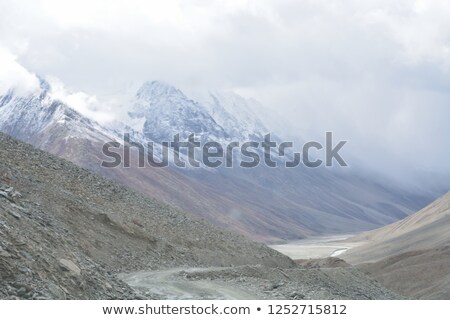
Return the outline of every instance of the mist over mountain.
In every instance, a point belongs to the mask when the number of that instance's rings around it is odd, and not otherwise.
[[[116,180],[140,192],[157,198],[210,221],[220,226],[237,231],[257,240],[272,241],[302,238],[311,235],[337,233],[349,233],[372,229],[396,221],[421,208],[446,190],[438,187],[418,190],[405,187],[387,179],[373,179],[371,171],[349,170],[345,168],[308,168],[304,166],[288,169],[283,167],[271,168],[261,165],[250,170],[237,166],[233,168],[201,168],[193,170],[184,170],[176,167],[158,168],[105,168],[100,166],[101,160],[107,160],[101,148],[106,142],[115,141],[123,143],[124,134],[129,133],[132,141],[144,143],[152,142],[161,150],[160,142],[172,140],[175,133],[185,140],[190,133],[196,133],[200,141],[216,141],[224,144],[234,141],[243,142],[249,139],[262,139],[265,134],[271,131],[262,119],[263,107],[253,100],[245,99],[234,93],[209,92],[198,101],[189,97],[179,89],[165,82],[155,81],[144,82],[136,91],[133,97],[118,101],[122,116],[113,115],[114,121],[101,119],[107,107],[102,107],[98,99],[88,107],[73,102],[73,94],[62,98],[60,87],[36,76],[40,88],[24,92],[12,87],[0,96],[0,130],[84,167]],[[136,164],[139,150],[133,149],[132,162]]]
[[[246,98],[256,98],[267,109],[259,115],[270,129],[286,139],[319,140],[325,131],[333,131],[339,139],[349,140],[347,155],[353,165],[370,166],[378,176],[382,174],[394,177],[405,185],[431,183],[427,177],[448,176],[450,170],[448,137],[450,133],[447,123],[450,116],[448,105],[449,60],[448,47],[450,7],[446,1],[400,1],[344,2],[331,6],[325,1],[301,2],[258,1],[223,3],[211,1],[200,10],[176,0],[171,0],[157,9],[149,11],[144,2],[137,1],[125,8],[111,7],[106,0],[93,5],[88,2],[69,1],[64,5],[18,5],[13,1],[4,1],[0,16],[1,25],[0,36],[1,41],[0,78],[7,72],[9,84],[16,83],[23,70],[13,71],[9,61],[16,59],[29,70],[44,76],[51,75],[58,78],[77,94],[69,94],[72,103],[104,120],[112,114],[121,114],[122,103],[115,103],[117,95],[130,92],[132,97],[145,81],[157,79],[172,84],[183,91],[232,91]],[[29,87],[37,87],[36,80],[19,81]],[[104,7],[108,7],[108,15],[103,15]]]

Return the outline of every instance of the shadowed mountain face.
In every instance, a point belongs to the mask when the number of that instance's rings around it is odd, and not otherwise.
[[[0,130],[29,143],[121,183],[144,194],[164,201],[228,229],[235,230],[256,240],[273,241],[295,239],[318,234],[348,233],[371,229],[391,223],[408,215],[431,201],[432,195],[418,195],[392,185],[388,182],[382,185],[360,177],[351,171],[337,173],[331,170],[321,168],[313,169],[302,167],[292,169],[259,167],[252,169],[235,168],[199,169],[157,168],[104,168],[99,165],[102,159],[106,159],[101,152],[104,142],[117,140],[126,132],[130,132],[133,139],[145,142],[152,140],[170,140],[175,133],[183,135],[196,131],[202,141],[211,140],[223,142],[263,137],[267,129],[254,113],[251,103],[235,95],[214,94],[203,104],[192,100],[179,90],[169,85],[158,82],[146,82],[137,93],[128,118],[107,128],[81,115],[68,106],[52,98],[51,89],[45,81],[41,81],[41,91],[27,96],[16,96],[12,90],[0,97]]]

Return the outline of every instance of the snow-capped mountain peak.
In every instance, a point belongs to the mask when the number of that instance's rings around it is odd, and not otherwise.
[[[193,132],[202,140],[210,139],[215,140],[224,140],[229,138],[227,132],[213,119],[204,106],[197,102],[188,98],[183,92],[174,87],[158,81],[150,81],[144,83],[138,91],[136,95],[136,99],[129,115],[133,122],[143,121],[143,133],[146,138],[157,142],[168,141],[172,141],[174,135],[179,134],[182,138],[186,138]]]
[[[136,94],[136,98],[145,100],[154,99],[162,96],[165,97],[170,96],[174,97],[176,96],[182,99],[184,98],[186,99],[185,95],[178,89],[173,86],[161,81],[145,81],[142,85],[138,90]]]
[[[64,138],[88,138],[92,140],[102,141],[106,139],[112,140],[114,135],[94,121],[84,116],[60,100],[56,99],[52,96],[52,88],[48,81],[43,78],[38,76],[40,86],[40,90],[28,93],[28,95],[16,94],[13,89],[8,90],[8,94],[0,95],[0,130],[8,133],[23,140],[38,144],[42,144],[46,143],[48,131],[55,132],[57,126],[65,136]]]

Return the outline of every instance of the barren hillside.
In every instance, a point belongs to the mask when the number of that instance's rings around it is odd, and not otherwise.
[[[375,263],[359,265],[358,267],[368,273],[377,280],[393,291],[408,297],[416,299],[450,299],[450,246],[434,249],[413,251],[387,258]]]
[[[355,241],[367,241],[366,244],[352,249],[341,255],[345,260],[354,263],[374,262],[390,256],[412,251],[427,249],[433,249],[450,244],[450,192],[449,192],[418,212],[400,221],[375,230],[364,233],[352,239]]]

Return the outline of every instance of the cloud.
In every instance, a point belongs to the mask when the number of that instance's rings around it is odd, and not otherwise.
[[[304,0],[192,1],[107,1],[18,1],[4,0],[0,6],[0,42],[17,56],[20,63],[37,74],[57,76],[70,88],[87,93],[70,95],[73,104],[86,105],[79,110],[100,110],[96,103],[147,80],[158,79],[186,88],[234,90],[245,96],[256,98],[271,109],[264,116],[283,135],[318,140],[326,130],[335,131],[340,138],[349,140],[348,149],[351,156],[394,175],[408,176],[424,170],[450,171],[448,138],[450,63],[450,3],[445,0],[424,1],[356,0]],[[109,104],[111,110],[120,110],[121,103]]]
[[[57,78],[48,75],[46,78],[50,85],[50,93],[51,97],[64,103],[85,116],[100,123],[107,123],[116,120],[116,115],[111,112],[110,105],[104,101],[99,101],[95,95],[90,95],[81,91],[72,91],[66,88],[64,84]]]
[[[98,122],[103,123],[115,121],[115,114],[110,112],[117,102],[110,102],[104,101],[100,102],[95,95],[90,95],[84,92],[78,91],[72,91],[66,88],[62,81],[55,77],[46,75],[45,80],[49,82],[50,86],[50,95],[55,99],[62,101],[82,114]],[[33,74],[17,62],[17,57],[5,49],[0,47],[0,95],[5,93],[9,90],[14,90],[15,94],[19,96],[26,96],[37,93],[41,90],[40,85],[40,81],[37,75]]]
[[[39,90],[39,81],[37,77],[33,74],[29,72],[16,61],[17,57],[13,55],[6,50],[0,47],[0,94],[10,89],[15,90],[16,94],[22,95]]]

